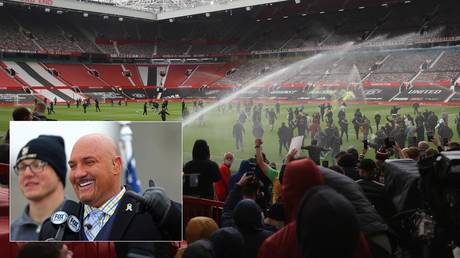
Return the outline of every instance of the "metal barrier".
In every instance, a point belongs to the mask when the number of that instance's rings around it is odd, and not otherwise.
[[[183,217],[184,229],[190,219],[194,217],[201,216],[209,217],[215,220],[218,225],[220,225],[220,222],[224,203],[219,201],[199,198],[191,196],[183,196]]]

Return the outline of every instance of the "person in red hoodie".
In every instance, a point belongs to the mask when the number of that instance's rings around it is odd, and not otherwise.
[[[296,222],[297,211],[303,196],[308,190],[316,186],[325,184],[324,178],[318,167],[312,160],[307,159],[303,159],[292,161],[288,159],[286,164],[282,181],[282,201],[284,206],[286,219],[286,226],[285,226],[265,240],[259,250],[258,258],[302,258],[296,234],[297,223]],[[360,237],[357,249],[358,255],[354,258],[371,258],[370,252],[365,239]],[[330,247],[333,248],[333,242]]]
[[[285,211],[286,221],[286,225],[278,231],[265,240],[259,250],[258,258],[270,258],[281,257],[285,258],[298,257],[302,257],[297,243],[296,230],[296,218],[297,208],[305,192],[315,186],[324,184],[324,180],[320,171],[314,162],[308,159],[302,159],[289,162],[286,166],[282,182],[282,192],[281,196]]]
[[[222,164],[220,165],[219,169],[221,177],[222,178],[218,181],[214,183],[214,187],[215,197],[216,200],[224,202],[229,192],[229,181],[231,174],[231,173],[230,169],[234,159],[233,153],[227,151],[224,155],[224,159]]]

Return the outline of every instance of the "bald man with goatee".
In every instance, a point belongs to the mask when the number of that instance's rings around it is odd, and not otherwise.
[[[69,161],[70,173],[69,178],[81,206],[80,213],[80,222],[81,220],[84,228],[80,232],[81,240],[97,241],[116,240],[136,240],[140,241],[153,240],[163,240],[162,236],[150,213],[139,213],[139,203],[131,197],[125,194],[127,189],[121,184],[122,160],[114,142],[111,138],[101,134],[90,134],[82,137],[76,142],[72,150]]]

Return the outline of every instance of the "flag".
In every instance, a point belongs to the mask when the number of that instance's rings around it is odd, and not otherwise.
[[[140,194],[141,190],[141,185],[140,181],[137,176],[136,171],[136,164],[135,159],[133,154],[132,141],[132,131],[128,123],[121,123],[122,127],[120,132],[121,144],[121,150],[124,156],[126,162],[125,173],[125,185],[131,190]]]
[[[132,190],[138,193],[142,192],[141,191],[141,186],[140,181],[137,176],[136,171],[135,164],[135,160],[133,156],[128,162],[127,165],[125,172],[125,176],[126,180],[125,184]]]

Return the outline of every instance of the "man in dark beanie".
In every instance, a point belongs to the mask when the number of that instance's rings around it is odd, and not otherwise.
[[[28,202],[22,215],[14,220],[11,226],[11,239],[16,241],[23,240],[38,240],[38,234],[40,230],[42,222],[50,216],[54,211],[60,207],[64,200],[64,191],[67,169],[64,139],[60,136],[40,135],[39,137],[31,140],[20,150],[13,170],[18,178],[20,190]]]

